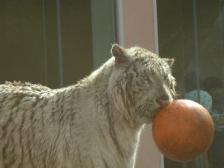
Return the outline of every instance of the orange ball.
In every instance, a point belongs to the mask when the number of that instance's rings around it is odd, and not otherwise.
[[[155,116],[152,129],[154,140],[157,146],[163,155],[164,154],[167,158],[176,161],[189,161],[195,159],[199,155],[203,153],[208,149],[212,142],[214,134],[214,124],[212,118],[209,113],[204,107],[194,101],[181,99],[180,100],[176,100],[161,109],[159,113]]]

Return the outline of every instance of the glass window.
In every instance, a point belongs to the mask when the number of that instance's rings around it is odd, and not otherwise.
[[[176,76],[178,85],[177,89],[181,98],[185,98],[194,100],[202,104],[206,108],[208,109],[214,119],[216,127],[214,142],[207,152],[193,161],[186,163],[180,163],[165,159],[165,168],[223,168],[224,162],[224,150],[222,146],[224,145],[224,82],[223,84],[224,76],[224,0],[194,0],[190,1],[186,0],[178,0],[166,1],[158,0],[158,23],[159,45],[160,55],[166,57],[174,57],[176,61],[174,69],[174,75]]]
[[[104,46],[111,47],[112,40],[106,40],[107,36],[115,36],[115,32],[112,30],[113,11],[112,0],[101,4],[101,1],[94,3],[94,9],[90,0],[55,0],[51,1],[45,0],[24,0],[20,1],[16,0],[1,0],[0,3],[0,62],[0,82],[17,80],[43,84],[55,88],[64,85],[72,84],[89,74],[93,70],[94,66],[95,46],[98,45],[97,59],[97,63],[100,64],[104,58],[102,52],[107,53],[109,50],[100,46]],[[96,17],[102,16],[100,21],[103,23],[96,27]],[[100,32],[101,28],[105,34],[96,36],[100,39],[95,38],[96,31]],[[93,15],[98,11],[97,16]],[[105,25],[105,20],[109,22]],[[99,6],[101,9],[95,8]],[[109,26],[111,29],[107,29]]]

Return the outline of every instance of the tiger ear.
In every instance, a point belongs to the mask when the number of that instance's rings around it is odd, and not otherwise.
[[[164,59],[168,64],[171,68],[174,64],[175,62],[175,59],[173,58],[164,58]]]
[[[113,44],[111,50],[112,57],[113,55],[115,58],[115,63],[118,64],[124,64],[128,62],[129,60],[128,56],[127,55],[126,49],[117,44]]]

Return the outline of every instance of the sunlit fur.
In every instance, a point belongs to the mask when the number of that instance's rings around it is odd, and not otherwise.
[[[65,88],[57,89],[52,89],[40,85],[18,82],[10,83],[10,82],[0,85],[0,167],[3,168],[89,168],[133,168],[135,163],[135,158],[140,135],[144,124],[151,123],[154,116],[161,104],[157,102],[172,101],[175,90],[175,80],[171,73],[170,66],[173,61],[169,59],[164,59],[146,50],[139,47],[134,47],[129,49],[125,49],[117,45],[113,45],[112,50],[113,57],[91,74],[76,84]]]

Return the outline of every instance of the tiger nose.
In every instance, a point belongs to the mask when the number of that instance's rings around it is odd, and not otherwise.
[[[167,104],[171,101],[169,95],[165,94],[166,95],[163,95],[157,98],[156,101],[159,105],[163,106]]]

